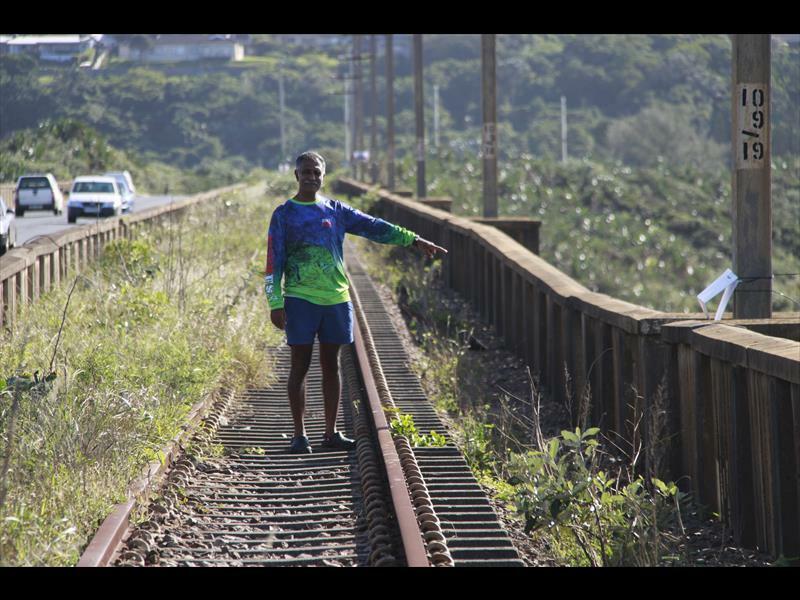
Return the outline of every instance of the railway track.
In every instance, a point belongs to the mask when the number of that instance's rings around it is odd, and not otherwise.
[[[348,263],[357,320],[355,345],[342,349],[342,404],[336,428],[357,441],[356,451],[323,450],[320,446],[324,425],[321,379],[316,352],[307,381],[307,430],[315,452],[309,455],[290,455],[287,451],[292,422],[285,390],[289,369],[288,347],[275,349],[275,383],[266,389],[250,389],[238,395],[225,397],[214,406],[192,444],[195,451],[182,455],[171,467],[162,488],[107,558],[95,563],[122,566],[518,566],[524,565],[479,485],[407,365],[407,356],[377,293],[351,248]],[[392,439],[383,408],[391,406],[411,415],[420,430],[438,432],[448,440],[444,447],[411,448],[406,438]]]

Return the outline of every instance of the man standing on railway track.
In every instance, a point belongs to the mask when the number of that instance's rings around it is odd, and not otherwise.
[[[343,244],[346,233],[362,236],[379,243],[416,247],[431,257],[446,250],[406,229],[366,214],[343,203],[320,194],[326,167],[323,157],[314,152],[306,152],[297,157],[295,174],[298,184],[297,194],[273,211],[269,228],[265,286],[272,324],[286,332],[287,342],[291,349],[291,365],[288,383],[288,394],[295,430],[288,452],[299,454],[312,452],[303,421],[305,406],[305,380],[311,360],[314,341],[318,337],[325,415],[325,431],[321,447],[347,450],[355,448],[355,441],[344,437],[335,427],[341,393],[339,370],[339,348],[353,342],[353,309],[348,291],[349,285],[344,269]]]

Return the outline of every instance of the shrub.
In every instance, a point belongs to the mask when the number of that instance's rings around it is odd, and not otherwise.
[[[548,540],[559,547],[557,551],[573,563],[594,566],[659,565],[665,532],[679,516],[679,503],[683,497],[676,485],[653,478],[649,490],[642,476],[632,477],[624,472],[614,477],[600,467],[600,445],[597,439],[598,427],[582,431],[578,428],[573,431],[564,430],[560,435],[549,440],[544,448],[513,455],[508,469],[512,476],[510,483],[515,484],[515,508],[525,518],[525,530],[529,532],[546,531]]]

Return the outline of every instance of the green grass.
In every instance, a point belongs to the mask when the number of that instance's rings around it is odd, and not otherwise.
[[[266,229],[273,206],[292,182],[275,180],[266,199],[263,185],[198,206],[181,221],[156,227],[133,242],[121,241],[109,245],[100,261],[79,276],[70,275],[61,287],[23,310],[17,326],[0,339],[0,559],[0,565],[74,565],[96,528],[115,503],[123,500],[128,485],[148,461],[158,458],[160,448],[177,433],[191,405],[221,387],[234,388],[266,381],[270,376],[268,349],[279,341],[278,332],[271,326],[262,287]],[[36,384],[32,376],[54,372],[53,380]],[[60,335],[62,314],[67,314]]]

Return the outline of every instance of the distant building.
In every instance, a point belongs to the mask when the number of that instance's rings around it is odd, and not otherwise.
[[[126,40],[119,43],[119,57],[126,60],[149,62],[175,62],[190,61],[213,58],[221,58],[240,62],[244,57],[244,43],[239,37],[225,34],[165,34],[156,36],[151,40],[148,47],[137,46]]]
[[[0,46],[2,52],[12,55],[28,54],[45,61],[60,62],[69,62],[86,50],[94,46],[96,41],[91,35],[74,35],[4,36],[0,39]]]

